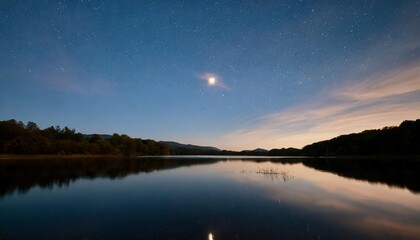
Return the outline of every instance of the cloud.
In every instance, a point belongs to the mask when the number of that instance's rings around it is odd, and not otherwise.
[[[383,76],[378,76],[367,79],[353,86],[349,86],[340,92],[337,93],[337,97],[345,97],[356,100],[363,101],[371,100],[409,93],[417,91],[420,89],[420,78],[419,74],[420,70],[420,65],[414,65],[407,69],[402,71],[393,71],[388,73]]]
[[[396,125],[407,119],[416,119],[420,117],[420,65],[417,61],[415,64],[397,68],[383,74],[373,76],[353,84],[334,89],[322,96],[315,96],[313,101],[275,113],[262,116],[249,126],[227,134],[220,139],[228,149],[237,149],[261,147],[267,148],[300,147],[310,143],[331,138],[339,135],[362,131],[366,129],[381,128],[385,126]]]

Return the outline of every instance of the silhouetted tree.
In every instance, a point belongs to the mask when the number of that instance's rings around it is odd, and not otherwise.
[[[76,129],[71,129],[67,127],[53,126],[40,130],[36,123],[32,122],[28,122],[26,126],[22,123],[12,119],[13,120],[0,121],[0,153],[19,154],[108,154],[132,156],[139,155],[156,155],[173,154],[172,149],[166,144],[150,140],[144,140],[131,138],[127,135],[122,135],[114,134],[110,137],[106,139],[100,135],[96,134],[90,135],[84,135],[80,133],[76,133]]]
[[[379,130],[368,130],[355,134],[343,135],[332,139],[311,144],[304,147],[303,151],[306,155],[317,156],[342,155],[416,155],[420,154],[420,119],[415,121],[404,121],[397,127],[386,127]]]

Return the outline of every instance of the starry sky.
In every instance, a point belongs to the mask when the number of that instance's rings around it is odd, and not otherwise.
[[[331,138],[338,135],[391,125],[398,125],[402,120],[420,118],[420,1],[413,0],[327,1],[275,1],[267,0],[215,1],[151,1],[19,1],[0,1],[0,120],[13,119],[36,122],[42,129],[53,125],[68,126],[84,133],[125,134],[136,137],[212,146],[233,150],[261,148],[301,147],[312,142]]]

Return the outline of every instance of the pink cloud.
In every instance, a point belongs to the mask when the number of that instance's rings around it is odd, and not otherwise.
[[[310,143],[327,139],[340,135],[388,126],[397,125],[404,120],[419,118],[420,102],[420,64],[416,64],[394,69],[385,73],[359,81],[352,85],[343,86],[333,90],[322,96],[314,97],[314,101],[290,108],[278,113],[268,114],[259,118],[250,126],[239,129],[225,135],[215,143],[228,149],[239,149],[261,147],[267,148],[300,147]]]

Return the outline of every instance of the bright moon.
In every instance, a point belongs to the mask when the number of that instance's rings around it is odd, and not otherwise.
[[[214,85],[216,82],[216,78],[215,77],[212,77],[208,78],[208,81],[209,85]]]

